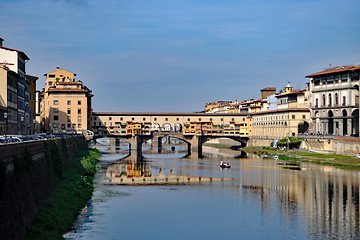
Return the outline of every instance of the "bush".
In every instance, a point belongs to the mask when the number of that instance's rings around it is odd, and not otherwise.
[[[277,147],[285,147],[289,146],[289,149],[298,149],[300,146],[302,139],[291,137],[287,138],[284,138],[277,142]]]

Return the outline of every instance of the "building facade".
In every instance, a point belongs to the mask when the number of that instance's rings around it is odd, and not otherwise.
[[[2,68],[2,78],[0,79],[4,88],[2,92],[3,95],[6,88],[6,100],[2,97],[4,102],[9,102],[9,105],[14,106],[13,102],[16,102],[16,111],[10,106],[3,110],[2,117],[3,121],[0,122],[10,125],[5,127],[9,131],[8,134],[17,135],[31,134],[31,123],[32,121],[30,113],[30,99],[31,93],[30,87],[31,83],[27,78],[25,65],[29,58],[24,52],[14,49],[8,48],[3,46],[3,39],[0,38],[0,65]]]
[[[76,74],[72,72],[57,67],[55,72],[45,73],[46,81],[45,87],[41,97],[40,98],[41,100],[39,108],[40,112],[40,120],[39,124],[41,131],[55,134],[72,133],[82,133],[91,128],[91,124],[90,124],[92,112],[91,103],[92,91],[85,86],[81,81],[76,81],[75,78]]]
[[[347,136],[359,136],[359,83],[360,65],[356,66],[345,66],[333,68],[305,76],[310,79],[309,85],[310,91],[310,101],[312,128],[314,133]]]
[[[249,133],[249,125],[253,125],[247,114],[234,114],[228,113],[224,114],[214,113],[107,113],[97,112],[93,114],[92,131],[96,134],[100,135],[105,134],[124,136],[129,135],[140,134],[149,135],[153,132],[161,131],[182,133],[185,135],[207,135],[211,136],[222,135],[237,136],[246,137],[251,136],[251,129]]]

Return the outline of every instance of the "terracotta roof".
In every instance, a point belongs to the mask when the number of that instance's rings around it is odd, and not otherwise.
[[[272,113],[283,112],[310,112],[310,109],[308,108],[289,108],[287,109],[281,109],[266,111],[259,112],[253,113],[250,114],[252,115],[256,115]]]
[[[210,116],[208,117],[215,116],[245,116],[249,114],[245,113],[165,113],[145,112],[122,112],[93,112],[93,116],[109,116],[107,115],[116,116]]]
[[[271,91],[276,91],[276,88],[274,87],[268,87],[260,90],[263,91],[268,91],[273,90]]]
[[[356,65],[358,66],[341,66],[329,69],[327,69],[323,71],[308,75],[306,77],[310,78],[311,77],[317,76],[324,75],[332,73],[337,73],[349,71],[353,71],[358,70],[360,69],[360,65]]]
[[[30,60],[28,56],[23,52],[18,50],[5,47],[1,46],[0,47],[1,48],[6,50],[15,51],[24,56],[25,60]]]
[[[70,85],[68,84],[73,85],[80,85],[83,83],[81,82],[58,82],[59,85]]]
[[[26,76],[34,79],[34,80],[38,80],[39,78],[39,77],[27,74],[26,75]]]
[[[69,88],[63,89],[65,88],[51,88],[47,91],[50,92],[88,92],[88,91],[83,89]]]
[[[279,98],[280,97],[289,95],[302,93],[306,91],[307,90],[295,90],[295,91],[287,93],[276,95],[275,97]]]
[[[7,72],[11,72],[10,73],[15,75],[18,76],[19,76],[18,73],[15,72],[9,69],[8,67],[4,66],[0,66],[0,68],[1,68],[7,71]]]

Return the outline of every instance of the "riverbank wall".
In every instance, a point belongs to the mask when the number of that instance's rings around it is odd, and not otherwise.
[[[300,149],[310,151],[326,154],[336,154],[348,156],[358,156],[360,153],[360,138],[355,137],[339,136],[332,136],[310,135],[300,137],[303,139],[300,146]],[[250,137],[247,146],[264,146],[268,147],[273,141],[273,139],[265,138],[260,138]]]
[[[27,142],[14,144],[0,145],[0,236],[4,239],[24,239],[28,228],[31,224],[33,219],[36,215],[50,194],[63,173],[69,166],[73,158],[75,158],[79,150],[86,147],[86,140],[82,137],[72,137],[69,138],[45,141]]]
[[[304,150],[317,152],[321,153],[325,153],[338,154],[348,156],[358,156],[360,153],[360,139],[355,137],[333,136],[304,136],[303,140],[301,144],[300,149]]]
[[[268,146],[266,147],[270,146],[270,145],[273,141],[273,139],[266,138],[262,138],[250,137],[247,143],[247,146]]]

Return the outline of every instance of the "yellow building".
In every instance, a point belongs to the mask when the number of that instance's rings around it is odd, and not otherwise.
[[[256,137],[272,139],[280,139],[291,136],[296,137],[304,133],[308,132],[309,128],[310,114],[310,109],[306,108],[296,108],[292,109],[281,109],[256,113],[252,114],[253,121],[252,132],[252,137]]]
[[[57,67],[55,72],[45,73],[46,80],[41,107],[41,124],[46,132],[57,134],[64,133],[83,133],[91,127],[91,118],[92,112],[91,105],[92,91],[85,86],[81,81],[76,81],[75,78],[76,74],[66,70],[61,69]]]

